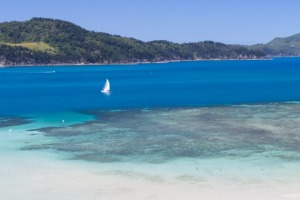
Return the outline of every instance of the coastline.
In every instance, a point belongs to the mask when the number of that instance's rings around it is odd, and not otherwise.
[[[0,158],[0,162],[5,163],[0,168],[4,172],[1,177],[0,189],[3,199],[27,199],[35,200],[42,199],[49,200],[62,198],[66,200],[77,199],[88,199],[92,200],[101,199],[110,199],[114,200],[131,199],[135,200],[146,199],[156,200],[175,199],[182,200],[186,199],[195,200],[199,199],[199,197],[210,200],[225,199],[237,200],[241,199],[250,200],[277,200],[300,199],[300,194],[298,190],[300,184],[295,182],[291,183],[287,182],[281,183],[275,180],[268,182],[256,180],[243,181],[239,180],[225,181],[221,178],[212,177],[210,181],[199,179],[201,180],[194,179],[188,175],[182,175],[174,180],[170,180],[154,173],[148,174],[138,172],[122,170],[110,170],[98,168],[96,165],[88,164],[82,164],[70,161],[66,162],[55,158],[50,154],[32,154],[29,152],[24,152],[25,159],[15,154],[9,154]],[[142,168],[146,166],[139,166]]]
[[[263,58],[243,59],[205,59],[185,60],[171,60],[159,61],[151,62],[147,61],[143,62],[126,62],[106,63],[69,63],[49,64],[38,64],[34,65],[30,64],[10,65],[8,65],[0,64],[0,68],[15,67],[39,67],[56,66],[54,67],[71,66],[73,67],[78,66],[104,66],[123,65],[133,65],[152,64],[160,64],[169,63],[184,62],[188,62],[207,61],[254,61],[269,60],[273,60],[273,58],[269,58],[265,57],[267,58]]]

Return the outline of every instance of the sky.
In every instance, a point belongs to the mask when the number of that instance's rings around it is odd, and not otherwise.
[[[88,30],[113,34],[134,38],[145,41],[158,40],[167,40],[178,43],[211,40],[231,44],[247,44],[266,43],[276,37],[286,37],[300,32],[299,20],[300,18],[300,0],[0,0],[0,22],[13,21],[23,21],[31,19],[33,17],[44,17],[65,20],[76,24]]]

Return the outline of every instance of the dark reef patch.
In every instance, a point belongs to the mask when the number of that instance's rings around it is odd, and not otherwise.
[[[204,158],[227,157],[237,158],[250,156],[256,154],[290,160],[298,160],[300,156],[296,156],[300,151],[300,122],[299,104],[269,104],[253,106],[237,106],[202,108],[184,108],[146,110],[104,111],[86,111],[96,116],[94,121],[63,127],[51,127],[35,129],[47,135],[58,138],[56,143],[37,145],[28,145],[22,149],[30,150],[47,149],[71,153],[71,159],[80,159],[99,162],[114,162],[131,160],[153,163],[159,163],[179,158]],[[269,152],[292,152],[290,156],[283,154],[273,154]]]
[[[7,127],[22,125],[31,123],[32,121],[31,122],[30,118],[21,117],[9,116],[0,116],[0,128]]]

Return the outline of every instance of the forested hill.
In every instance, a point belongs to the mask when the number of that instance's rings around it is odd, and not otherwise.
[[[300,34],[296,34],[288,37],[279,37],[274,39],[266,44],[259,44],[251,46],[252,49],[257,50],[263,51],[265,54],[273,56],[300,56]]]
[[[220,59],[246,59],[261,58],[266,55],[258,50],[250,50],[242,46],[234,45],[227,45],[220,43],[209,41],[193,43],[187,43],[179,44],[166,41],[159,41],[145,42],[135,39],[91,31],[86,30],[76,25],[66,21],[42,18],[34,18],[24,22],[10,22],[0,23],[0,64],[5,65],[38,65],[42,64],[81,63],[119,63],[142,62],[152,62],[172,60]]]

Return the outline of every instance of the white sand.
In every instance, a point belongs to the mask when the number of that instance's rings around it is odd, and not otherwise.
[[[300,183],[294,182],[290,183],[282,181],[277,181],[266,182],[256,181],[244,182],[220,179],[216,179],[212,175],[211,180],[204,181],[200,181],[189,179],[169,179],[160,175],[154,176],[142,176],[134,174],[110,173],[98,166],[102,164],[81,164],[77,161],[63,161],[56,158],[53,154],[39,153],[27,151],[12,151],[5,154],[1,152],[0,163],[0,192],[2,200],[22,199],[23,200],[47,200],[60,199],[64,200],[87,199],[93,199],[97,200],[102,199],[116,200],[120,199],[137,200],[145,199],[154,200],[194,200],[198,199],[215,200],[227,199],[234,200],[260,200],[300,199]]]

